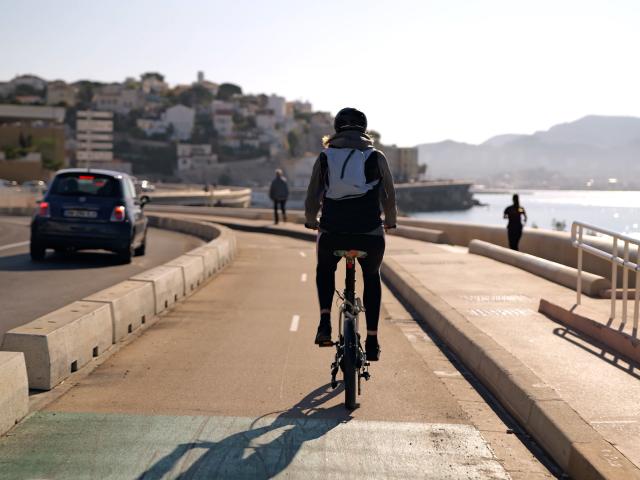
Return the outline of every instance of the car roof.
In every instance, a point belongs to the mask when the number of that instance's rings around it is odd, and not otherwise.
[[[130,177],[125,173],[117,171],[103,169],[81,168],[69,168],[67,169],[63,169],[56,172],[56,176],[58,175],[72,173],[92,173],[110,176],[118,178]]]

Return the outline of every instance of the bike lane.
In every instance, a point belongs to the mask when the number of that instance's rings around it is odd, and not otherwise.
[[[525,448],[401,306],[385,288],[380,333],[383,358],[371,367],[372,380],[364,383],[360,409],[348,413],[343,406],[344,392],[329,386],[329,369],[334,351],[312,345],[318,318],[314,283],[315,253],[312,242],[255,233],[238,233],[239,253],[231,266],[171,312],[57,399],[0,439],[0,472],[8,478],[269,478],[273,476],[355,478],[551,478],[550,474]],[[343,282],[343,265],[336,276],[338,289]]]

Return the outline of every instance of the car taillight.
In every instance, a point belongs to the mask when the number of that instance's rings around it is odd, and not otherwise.
[[[38,215],[42,217],[50,217],[50,213],[49,204],[48,202],[42,201],[39,205]]]
[[[125,220],[126,219],[125,212],[125,207],[123,206],[116,206],[113,211],[110,220],[116,222],[121,222]]]

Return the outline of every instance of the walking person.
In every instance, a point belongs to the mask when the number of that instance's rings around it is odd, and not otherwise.
[[[508,235],[509,247],[513,250],[519,250],[519,242],[521,238],[523,230],[523,224],[526,224],[527,220],[527,215],[525,209],[520,206],[518,194],[514,194],[512,198],[513,204],[508,207],[504,210],[503,218],[508,220],[507,231]]]
[[[275,169],[275,177],[271,183],[269,195],[274,204],[274,223],[279,224],[278,208],[280,207],[283,217],[283,221],[287,222],[286,211],[286,204],[289,194],[289,190],[286,178],[285,178],[281,169]]]
[[[332,253],[336,250],[358,250],[367,252],[367,257],[357,259],[361,266],[364,284],[363,301],[366,315],[367,333],[365,345],[366,358],[370,361],[379,361],[378,324],[381,300],[380,268],[385,250],[385,230],[396,227],[397,210],[392,176],[384,154],[373,147],[373,140],[366,134],[367,120],[363,113],[353,108],[345,108],[338,113],[334,120],[335,135],[324,139],[325,148],[319,155],[314,164],[305,202],[305,227],[318,230],[316,280],[320,311],[320,320],[315,341],[320,346],[331,346],[331,310],[335,288],[335,272],[340,259]],[[384,212],[384,224],[381,218],[381,205]],[[321,208],[321,214],[319,222],[317,216]]]

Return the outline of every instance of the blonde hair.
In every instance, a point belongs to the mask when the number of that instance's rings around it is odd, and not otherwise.
[[[330,135],[326,135],[322,137],[322,144],[324,148],[328,148],[329,147],[329,143],[331,139],[331,137]]]

